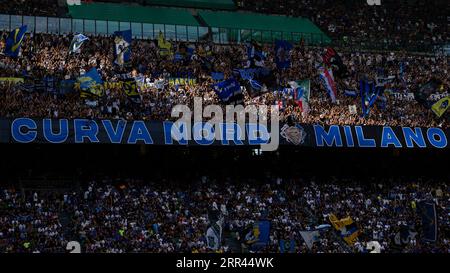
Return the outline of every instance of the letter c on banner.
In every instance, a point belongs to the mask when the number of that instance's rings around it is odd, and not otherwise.
[[[11,127],[11,133],[12,137],[16,142],[23,143],[28,143],[32,142],[36,139],[37,133],[36,131],[37,127],[36,123],[34,120],[27,118],[18,118],[13,121]],[[23,129],[27,129],[26,133]]]

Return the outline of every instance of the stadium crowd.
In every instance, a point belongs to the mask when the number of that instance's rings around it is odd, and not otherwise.
[[[76,117],[93,118],[122,118],[129,119],[162,120],[170,119],[170,113],[173,105],[182,104],[191,105],[194,97],[202,97],[204,104],[221,103],[211,85],[215,82],[211,77],[211,72],[220,72],[224,74],[225,79],[233,75],[233,69],[250,67],[246,45],[220,45],[207,42],[192,43],[172,42],[174,52],[192,48],[194,54],[180,61],[174,61],[173,57],[161,56],[157,41],[150,40],[134,40],[131,47],[132,54],[130,66],[122,67],[114,65],[114,38],[104,37],[92,37],[83,44],[79,54],[69,54],[68,50],[72,37],[43,34],[28,34],[22,45],[22,56],[16,59],[4,56],[0,57],[0,77],[22,77],[35,80],[50,77],[56,82],[66,79],[76,79],[94,66],[99,70],[104,82],[116,82],[122,74],[126,74],[130,77],[140,78],[144,84],[140,89],[141,99],[140,103],[130,101],[119,86],[109,86],[106,90],[105,95],[94,103],[86,103],[77,92],[61,95],[50,92],[32,92],[20,85],[5,81],[1,83],[0,116],[5,117],[27,116],[32,117],[72,118]],[[260,96],[250,97],[246,91],[244,105],[276,105],[282,102],[282,119],[289,117],[304,123],[425,126],[439,126],[446,127],[448,123],[446,119],[437,119],[433,113],[410,97],[415,92],[431,78],[436,78],[443,82],[440,93],[448,92],[449,80],[449,58],[445,56],[414,55],[407,53],[392,52],[374,53],[359,51],[339,52],[349,72],[347,77],[341,79],[335,75],[338,93],[338,103],[332,103],[319,78],[317,67],[322,64],[323,47],[307,47],[301,43],[290,52],[291,68],[278,70],[273,45],[261,45],[261,50],[267,54],[261,65],[273,70],[277,86],[289,87],[288,81],[310,79],[311,83],[311,91],[310,112],[306,113],[296,106],[291,93],[279,92],[281,88],[274,89]],[[367,118],[361,118],[361,99],[344,96],[344,90],[350,89],[359,93],[358,80],[363,76],[374,79],[377,75],[392,76],[393,80],[387,88],[396,94],[389,96],[385,109],[376,106]],[[186,76],[195,80],[195,84],[169,84],[169,78],[182,78]],[[6,46],[3,41],[0,45],[0,51]],[[355,107],[356,111],[351,111],[350,107]],[[8,33],[1,33],[4,38]]]
[[[359,1],[295,0],[236,0],[237,4],[241,9],[270,14],[279,14],[297,17],[305,17],[310,19],[330,35],[340,41],[343,45],[376,46],[386,49],[391,48],[411,48],[422,49],[429,45],[439,45],[448,41],[448,12],[450,8],[448,1],[408,1],[382,0],[380,6],[371,6],[364,0]]]
[[[50,16],[52,17],[65,15],[68,10],[58,5],[58,0],[13,0],[11,1],[2,1],[2,5],[0,7],[0,13],[3,14],[21,15],[36,16]]]
[[[248,180],[242,181],[219,181],[205,176],[196,181],[182,184],[174,181],[146,182],[136,179],[112,179],[108,178],[92,181],[75,190],[67,190],[61,193],[29,192],[4,186],[0,192],[0,252],[65,252],[68,241],[79,241],[83,252],[212,252],[205,239],[207,228],[218,218],[211,215],[220,215],[222,230],[221,245],[217,252],[280,252],[280,239],[296,243],[293,250],[297,253],[367,252],[366,245],[368,241],[379,241],[382,252],[418,252],[450,253],[450,217],[449,212],[450,204],[449,185],[445,182],[420,179],[407,183],[404,179],[366,183],[354,178],[330,178],[325,182],[315,178],[275,178],[264,182]],[[435,243],[424,242],[421,221],[415,205],[422,200],[435,203],[438,217],[438,239]],[[345,244],[338,232],[331,227],[328,216],[332,213],[340,217],[351,216],[360,231],[355,244]],[[270,238],[265,246],[254,249],[250,241],[253,223],[262,219],[270,221]],[[319,230],[320,232],[310,249],[300,235],[301,231]],[[395,242],[395,236],[403,226],[411,231],[408,241],[399,246]]]
[[[175,181],[142,181],[138,179],[94,179],[82,187],[60,193],[40,191],[30,193],[14,187],[0,187],[0,252],[65,252],[68,241],[79,241],[83,252],[212,252],[207,243],[206,230],[218,220],[223,229],[220,252],[280,252],[280,240],[295,242],[294,251],[298,253],[367,252],[366,246],[369,241],[379,241],[382,252],[450,252],[450,186],[445,182],[425,178],[412,180],[398,179],[363,181],[353,178],[335,178],[324,181],[314,178],[275,178],[263,182],[245,180],[235,181],[204,177],[191,183],[179,183]],[[380,7],[369,7],[365,2],[333,1],[260,1],[238,0],[236,5],[245,10],[308,17],[342,43],[336,48],[348,70],[347,77],[335,77],[338,91],[337,102],[333,104],[319,77],[318,67],[323,64],[324,47],[307,46],[300,41],[290,53],[291,67],[286,69],[277,69],[274,45],[260,45],[266,57],[256,65],[272,69],[277,87],[260,96],[252,97],[248,91],[244,91],[244,105],[280,105],[282,120],[291,119],[304,123],[352,125],[358,124],[402,126],[449,127],[447,117],[439,118],[415,99],[414,94],[432,78],[443,82],[438,92],[449,95],[449,56],[383,51],[368,51],[346,46],[350,44],[377,43],[401,47],[440,44],[448,39],[445,10],[449,3],[430,5],[424,1],[415,1],[416,6],[400,1],[388,1]],[[183,104],[192,105],[194,97],[202,97],[204,105],[221,103],[211,84],[217,83],[211,76],[213,72],[223,73],[225,80],[235,74],[234,70],[255,65],[249,60],[247,44],[221,45],[208,42],[188,43],[171,41],[173,52],[183,53],[183,60],[174,60],[173,55],[165,56],[155,40],[134,40],[131,45],[131,63],[122,67],[114,64],[114,38],[90,36],[78,53],[69,54],[72,35],[31,34],[25,36],[18,59],[0,55],[0,117],[69,118],[167,120],[174,105]],[[78,90],[62,94],[59,88],[36,88],[45,79],[52,79],[52,83],[77,79],[93,67],[97,68],[105,83],[119,82],[124,76],[139,79],[140,102],[132,101],[118,85],[106,85],[104,96],[94,99],[81,98]],[[386,86],[386,107],[376,105],[367,117],[361,117],[361,99],[344,95],[346,90],[359,92],[359,80],[363,77],[371,79],[393,76]],[[0,6],[0,13],[51,16],[62,16],[56,1],[12,0]],[[438,240],[434,243],[426,242],[416,204],[424,200],[436,203],[438,219]],[[340,218],[351,217],[361,232],[354,244],[347,244],[329,223],[331,213]],[[311,95],[308,112],[299,108],[291,94],[280,90],[296,80],[311,80]],[[261,219],[271,223],[269,241],[262,247],[254,247],[253,224]],[[299,232],[320,231],[310,248]],[[410,236],[406,243],[396,244],[396,235],[406,228]],[[0,52],[4,51],[7,32],[0,32]],[[170,81],[187,77],[193,82],[178,84]],[[13,78],[24,78],[24,83],[14,82]]]

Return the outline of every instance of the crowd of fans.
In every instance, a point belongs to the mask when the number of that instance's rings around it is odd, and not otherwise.
[[[3,14],[21,15],[36,16],[49,16],[53,17],[60,16],[64,16],[68,10],[62,6],[58,5],[58,0],[13,0],[11,1],[2,1],[2,4],[0,6],[0,13]]]
[[[305,17],[310,19],[330,35],[344,45],[377,46],[381,48],[413,48],[420,49],[430,45],[438,45],[447,42],[448,36],[448,16],[450,8],[448,1],[410,1],[382,0],[380,6],[371,6],[365,0],[355,1],[301,0],[237,0],[237,5],[242,9],[271,14],[280,14],[298,17]]]
[[[214,215],[220,215],[223,233],[220,252],[239,252],[243,251],[280,252],[280,240],[294,241],[297,253],[365,252],[368,241],[379,241],[382,252],[449,252],[450,202],[449,185],[445,182],[426,179],[408,180],[372,181],[353,179],[332,179],[324,182],[314,178],[278,178],[262,183],[255,181],[222,181],[204,177],[191,183],[178,184],[173,181],[144,181],[133,179],[106,179],[90,181],[84,187],[59,193],[28,192],[8,187],[0,189],[0,252],[65,252],[68,241],[79,241],[83,252],[210,252],[205,235]],[[450,127],[446,117],[438,119],[433,112],[414,99],[414,93],[432,78],[442,81],[439,93],[446,94],[450,85],[448,56],[416,54],[403,52],[377,52],[358,49],[350,51],[345,42],[394,44],[400,47],[408,45],[439,44],[447,39],[445,4],[430,5],[418,0],[414,6],[401,1],[384,1],[381,7],[368,7],[365,1],[278,1],[253,1],[241,0],[236,3],[242,9],[268,13],[277,13],[310,18],[334,37],[344,42],[337,50],[348,69],[347,77],[335,77],[338,91],[337,103],[332,103],[319,78],[318,68],[322,64],[325,47],[311,47],[299,42],[290,53],[291,68],[277,69],[274,45],[262,45],[261,50],[267,54],[260,64],[273,71],[277,88],[254,98],[244,89],[244,105],[281,105],[281,120],[291,119],[304,123],[352,125],[431,126]],[[175,61],[172,56],[163,56],[155,40],[133,40],[131,63],[122,67],[114,64],[114,38],[91,36],[74,55],[68,52],[72,36],[41,34],[26,34],[18,59],[0,55],[0,118],[26,117],[165,120],[170,119],[172,106],[180,104],[192,105],[194,97],[201,97],[204,104],[222,104],[213,88],[212,72],[222,72],[225,79],[231,77],[236,69],[249,67],[247,44],[220,45],[206,42],[191,43],[172,42],[173,54],[189,47],[193,53],[183,60]],[[129,99],[121,86],[108,85],[102,98],[82,99],[78,90],[61,94],[58,87],[51,91],[45,88],[37,90],[32,83],[50,78],[56,85],[63,80],[75,80],[95,66],[105,83],[117,82],[123,76],[139,79],[140,102]],[[387,103],[384,108],[375,106],[368,117],[361,117],[361,98],[346,97],[344,90],[358,91],[361,77],[372,78],[393,76],[386,88]],[[310,249],[299,231],[312,231],[329,224],[330,213],[340,218],[351,216],[361,232],[355,244],[347,245],[332,227],[321,228],[319,237]],[[16,0],[0,5],[0,13],[60,16],[56,1],[30,1]],[[435,243],[425,242],[416,204],[423,199],[436,204],[438,217],[438,239]],[[311,83],[311,96],[308,112],[299,108],[290,93],[281,92],[290,81],[309,79]],[[253,224],[262,218],[271,222],[269,243],[262,248],[254,249],[249,241]],[[405,245],[396,246],[394,236],[406,225],[414,235]],[[170,79],[187,77],[195,81],[185,84],[172,84]],[[4,51],[7,32],[0,32],[0,52]],[[24,78],[24,83],[13,83],[10,78]]]
[[[83,117],[88,118],[115,118],[157,120],[165,120],[170,118],[172,106],[179,104],[192,104],[194,97],[202,97],[204,104],[221,104],[212,86],[211,72],[222,72],[226,79],[233,75],[233,69],[249,67],[246,45],[219,45],[206,42],[186,44],[181,42],[173,43],[174,52],[183,47],[192,47],[194,54],[183,61],[174,61],[173,57],[161,56],[157,41],[135,40],[132,44],[132,57],[130,67],[120,67],[114,64],[114,38],[102,37],[92,37],[83,45],[80,54],[69,54],[68,49],[72,37],[43,34],[34,34],[25,38],[22,47],[22,55],[18,58],[0,57],[0,77],[23,77],[27,79],[42,79],[50,76],[55,83],[65,79],[76,79],[93,67],[98,68],[105,82],[116,82],[122,74],[141,78],[145,84],[140,87],[141,103],[131,102],[120,87],[109,86],[106,91],[106,95],[96,100],[96,104],[89,104],[76,92],[60,95],[50,92],[31,92],[22,85],[5,82],[0,83],[1,90],[0,101],[0,116],[10,118],[19,116],[65,118]],[[344,63],[348,68],[349,76],[343,79],[335,78],[338,91],[338,102],[333,105],[319,78],[317,67],[322,64],[323,47],[306,47],[300,43],[291,52],[291,67],[287,69],[277,69],[275,61],[275,53],[272,45],[263,45],[262,50],[268,54],[263,65],[272,70],[276,77],[277,86],[289,87],[288,81],[311,79],[311,91],[310,112],[306,113],[296,106],[290,93],[279,92],[282,87],[257,97],[251,97],[245,92],[245,105],[253,104],[276,105],[279,101],[283,101],[282,118],[291,117],[300,122],[309,123],[426,126],[447,126],[446,119],[437,119],[434,114],[409,96],[416,91],[431,78],[436,78],[442,81],[442,92],[447,92],[449,84],[449,58],[445,56],[427,56],[396,53],[340,52]],[[359,92],[359,79],[363,75],[369,78],[376,78],[379,73],[395,78],[388,88],[396,94],[389,97],[385,110],[375,107],[369,117],[361,118],[361,103],[359,98],[352,98],[344,95],[344,90],[349,89]],[[169,84],[169,78],[188,77],[195,80],[195,84]],[[357,114],[348,110],[351,105],[356,105]],[[4,41],[0,45],[0,50],[4,49]]]
[[[59,193],[31,192],[10,188],[3,188],[0,192],[0,252],[65,252],[68,241],[79,241],[83,252],[211,252],[205,237],[213,215],[220,215],[222,231],[220,252],[239,252],[243,251],[280,252],[280,240],[295,242],[294,252],[300,253],[367,252],[366,245],[370,240],[380,242],[382,252],[418,252],[450,253],[449,223],[450,219],[449,211],[450,205],[449,186],[446,182],[418,179],[412,183],[403,180],[368,183],[355,179],[342,179],[332,178],[325,182],[315,178],[276,178],[264,182],[248,180],[242,181],[220,181],[203,176],[197,181],[181,184],[171,181],[150,182],[133,179],[103,179],[90,182],[76,190],[67,190]],[[424,200],[436,204],[438,220],[438,240],[434,242],[424,242],[421,219],[414,204]],[[328,216],[332,213],[340,218],[351,216],[361,233],[354,245],[345,243],[338,232],[329,224]],[[248,233],[255,222],[262,219],[270,221],[270,237],[266,246],[255,250],[248,241]],[[398,248],[395,243],[395,236],[404,225],[414,232],[407,243]],[[326,226],[309,249],[299,232],[316,230]]]

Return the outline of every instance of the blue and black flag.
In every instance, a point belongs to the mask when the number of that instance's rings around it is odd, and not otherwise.
[[[27,28],[27,26],[25,25],[18,28],[17,28],[10,32],[10,33],[6,40],[6,45],[5,49],[4,54],[10,57],[16,58],[19,54],[21,45],[23,41]]]
[[[95,98],[102,97],[104,94],[103,81],[101,76],[96,68],[92,68],[87,72],[83,75],[78,78],[77,80],[80,90],[80,94],[82,98],[91,97],[97,97]]]
[[[418,203],[417,207],[419,215],[421,216],[422,220],[422,227],[423,237],[425,241],[434,242],[436,242],[437,238],[438,229],[437,219],[436,208],[434,203],[430,202],[423,201],[423,202]]]
[[[438,118],[441,118],[447,111],[449,107],[450,97],[443,91],[445,91],[443,83],[440,79],[433,78],[428,81],[415,91],[414,94],[415,99],[426,108],[431,110],[435,113]]]
[[[292,50],[293,46],[292,44],[286,41],[281,40],[277,40],[275,44],[275,50],[276,56],[275,60],[277,65],[277,68],[280,69],[289,68],[291,63],[290,56],[290,51]]]
[[[125,93],[130,100],[131,101],[135,103],[140,103],[141,101],[141,99],[136,81],[134,78],[128,78],[123,81],[123,89]]]
[[[335,75],[340,78],[343,78],[348,76],[348,71],[346,66],[339,55],[333,48],[329,47],[324,51],[326,52],[322,55],[323,61],[323,63],[327,66],[332,66]]]
[[[213,85],[213,87],[220,100],[225,103],[230,104],[239,104],[243,102],[243,96],[241,87],[239,83],[236,79],[232,78],[231,78]]]
[[[74,36],[71,43],[69,47],[69,53],[74,53],[79,52],[80,49],[83,43],[87,40],[89,40],[89,38],[84,35],[80,33],[81,34],[74,35]]]
[[[430,100],[431,95],[435,94],[439,92],[439,89],[442,84],[442,80],[432,78],[424,84],[418,89],[414,92],[414,96],[416,100],[417,101],[424,106],[429,109],[430,109],[432,105],[436,102],[431,99]]]
[[[293,239],[289,239],[283,240],[285,239],[280,239],[279,242],[279,249],[280,253],[287,253],[285,252],[291,253],[295,253],[295,246],[296,248],[295,240]]]
[[[262,47],[260,44],[255,41],[253,41],[247,45],[247,53],[248,59],[250,63],[250,67],[263,67],[263,62],[266,58],[266,54],[263,52]]]
[[[114,32],[115,52],[115,64],[119,65],[123,65],[128,63],[131,59],[131,52],[132,34],[131,30],[128,30],[124,31],[118,31]]]
[[[249,79],[245,84],[246,89],[248,93],[251,97],[256,97],[264,93],[268,92],[268,89],[266,85],[258,81],[259,80]]]
[[[269,243],[270,235],[270,229],[271,223],[267,220],[262,220],[255,222],[253,226],[253,234],[255,238],[256,239],[254,244],[252,246],[254,250],[259,249],[264,247]]]
[[[266,68],[262,68],[264,69],[261,69],[260,73],[254,74],[253,78],[249,78],[245,79],[241,76],[245,83],[245,87],[250,97],[256,97],[268,92],[273,89],[276,88],[277,83],[276,78],[274,71],[272,71]]]
[[[379,96],[383,95],[384,90],[384,86],[377,86],[374,82],[370,82],[366,80],[361,80],[360,83],[361,106],[362,108],[362,117],[367,117],[369,114],[371,109]]]

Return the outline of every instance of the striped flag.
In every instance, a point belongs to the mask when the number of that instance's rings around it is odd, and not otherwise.
[[[290,85],[294,92],[294,99],[301,110],[301,111],[305,113],[309,112],[310,89],[310,80],[304,80],[302,81],[293,81],[289,82],[289,86]]]
[[[337,91],[335,82],[332,70],[330,68],[326,68],[320,67],[319,69],[320,77],[321,81],[328,93],[333,103],[336,103]]]

